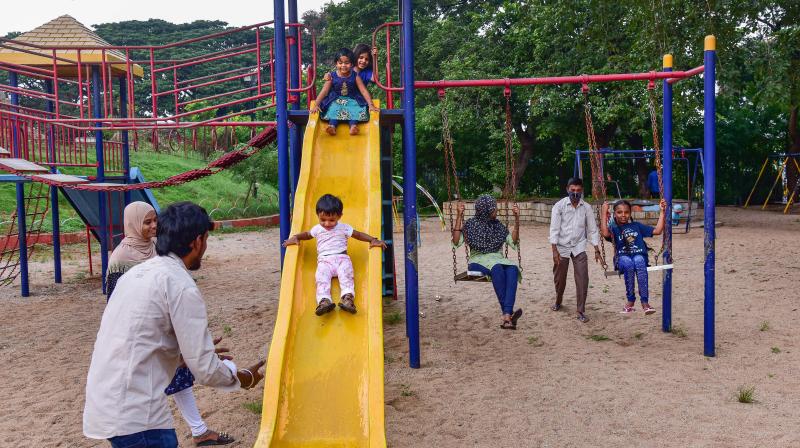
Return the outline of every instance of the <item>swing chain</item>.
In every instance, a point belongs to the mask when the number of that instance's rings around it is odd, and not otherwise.
[[[651,123],[653,140],[654,156],[658,180],[660,198],[664,199],[663,180],[663,174],[662,153],[659,140],[658,121],[656,109],[656,102],[654,84],[652,87],[648,84],[649,100],[648,105]],[[663,232],[662,242],[660,249],[656,255],[655,265],[659,265],[659,261],[666,248],[669,259],[668,262],[671,262],[672,247],[671,246],[671,239],[667,239],[667,232]],[[665,225],[671,225],[671,210],[664,210],[665,216]],[[669,222],[666,222],[667,218],[669,218]]]
[[[599,222],[605,218],[607,221],[607,216],[601,216],[602,212],[602,205],[606,199],[606,190],[603,178],[601,156],[598,150],[592,119],[591,106],[588,96],[589,92],[587,84],[582,87],[582,92],[584,96],[584,111],[585,125],[589,150],[590,162],[592,181],[592,195],[596,197],[597,201],[597,217]],[[602,235],[600,239],[601,253],[601,264],[605,272],[609,269],[606,260],[606,255],[604,241]]]
[[[461,202],[460,188],[457,175],[455,159],[447,109],[448,105],[447,98],[443,89],[439,93],[441,105],[443,154],[445,165],[445,179],[447,187],[448,201],[448,214],[451,232],[451,238],[455,230],[454,227],[453,204],[454,200],[459,203]],[[455,245],[451,245],[453,262],[453,267],[454,279],[458,274],[458,265]],[[469,249],[465,243],[465,250],[467,263],[469,263]],[[463,239],[463,221],[462,223],[461,235]],[[455,188],[455,195],[452,190],[451,183]]]
[[[506,172],[505,173],[505,180],[506,184],[504,189],[505,203],[506,226],[510,228],[510,218],[509,213],[512,211],[509,206],[509,201],[513,202],[512,207],[516,204],[516,186],[517,182],[516,175],[516,170],[514,165],[513,142],[513,132],[511,108],[510,100],[511,96],[511,89],[507,86],[504,91],[505,103],[505,114],[504,133]],[[521,248],[519,238],[516,249],[518,261],[518,267],[521,273],[523,269],[521,259]],[[508,243],[505,246],[505,256],[508,257]],[[515,217],[515,224],[518,224],[519,217]]]

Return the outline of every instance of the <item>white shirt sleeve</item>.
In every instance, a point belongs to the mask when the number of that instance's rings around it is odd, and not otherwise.
[[[341,231],[345,233],[345,234],[348,238],[352,237],[353,231],[354,231],[353,227],[347,224],[343,223],[339,223],[338,225]]]
[[[600,237],[597,223],[595,219],[595,215],[591,206],[586,203],[586,222],[587,238],[590,243],[596,247],[600,245]]]
[[[197,287],[185,288],[174,298],[168,297],[170,317],[184,361],[196,379],[199,384],[205,385],[230,391],[238,389],[240,385],[237,377],[216,355],[212,336],[208,330],[207,314],[205,304]]]
[[[313,226],[309,232],[309,233],[312,237],[317,238],[319,234],[323,229],[318,223],[317,225]]]
[[[558,239],[560,231],[562,217],[561,208],[561,201],[558,201],[553,207],[551,211],[551,218],[549,234],[549,240],[550,244],[558,244]]]

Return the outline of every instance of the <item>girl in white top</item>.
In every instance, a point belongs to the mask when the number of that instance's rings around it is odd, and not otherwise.
[[[356,308],[354,304],[354,272],[352,262],[347,253],[347,239],[351,237],[364,242],[369,242],[371,247],[377,247],[386,248],[386,244],[379,239],[353,229],[350,225],[339,222],[343,213],[343,202],[337,197],[326,193],[317,201],[316,210],[320,223],[307,232],[302,232],[292,236],[283,243],[284,247],[297,244],[301,241],[315,238],[317,242],[318,262],[316,274],[317,289],[316,294],[317,307],[315,313],[320,316],[333,310],[335,306],[331,297],[331,282],[333,277],[338,277],[341,291],[341,299],[339,306],[345,311],[356,314]]]

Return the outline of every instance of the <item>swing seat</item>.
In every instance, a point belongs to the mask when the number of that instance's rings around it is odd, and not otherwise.
[[[466,271],[456,275],[454,278],[455,282],[463,281],[476,282],[491,282],[491,276],[486,275],[479,271]]]
[[[647,269],[648,272],[654,271],[667,270],[673,270],[673,264],[664,264],[666,265],[648,266]],[[621,275],[621,272],[617,270],[611,270],[609,271],[605,271],[605,276],[608,277],[614,275],[618,276]]]

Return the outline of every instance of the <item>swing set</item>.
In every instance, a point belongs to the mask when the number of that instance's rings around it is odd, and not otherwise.
[[[444,89],[439,89],[438,94],[441,102],[442,132],[442,138],[445,169],[445,178],[448,195],[448,204],[447,211],[451,234],[455,231],[454,226],[454,200],[461,204],[462,198],[458,180],[456,163],[449,123],[447,95]],[[513,140],[510,102],[511,90],[509,86],[504,89],[505,105],[504,140],[505,148],[505,180],[500,202],[503,206],[497,208],[503,211],[504,223],[508,228],[510,224],[510,211],[517,205],[516,198],[516,173],[513,160]],[[456,248],[453,244],[452,251],[454,281],[491,282],[490,276],[477,271],[459,271]],[[522,264],[520,242],[516,241],[516,249],[519,268],[522,272]],[[464,243],[465,255],[468,266],[470,254],[468,245]],[[509,245],[505,243],[505,256],[508,257]]]
[[[672,148],[672,85],[679,81],[705,72],[704,87],[704,116],[705,124],[704,143],[701,156],[704,173],[704,213],[706,254],[705,267],[705,293],[704,352],[705,356],[714,356],[714,261],[715,153],[714,84],[715,40],[713,36],[707,36],[703,65],[686,71],[672,71],[672,55],[664,55],[664,69],[659,72],[599,75],[562,76],[558,77],[472,80],[415,81],[414,88],[434,88],[438,90],[442,113],[442,138],[448,199],[447,213],[451,232],[454,226],[454,209],[462,200],[456,167],[454,144],[451,136],[446,93],[447,88],[480,87],[502,87],[506,105],[505,139],[506,181],[497,207],[508,224],[509,212],[516,195],[510,110],[510,95],[512,86],[579,84],[583,95],[583,111],[591,173],[593,198],[597,201],[598,219],[609,219],[599,215],[600,206],[607,198],[603,167],[604,150],[598,147],[592,119],[592,106],[589,99],[589,84],[601,82],[647,81],[648,103],[653,142],[652,154],[658,175],[659,197],[667,201],[667,210],[672,210],[672,189],[673,157],[663,157],[661,147]],[[662,331],[669,332],[672,328],[672,273],[673,269],[672,226],[667,224],[661,242],[661,246],[656,255],[657,262],[647,271],[663,271],[662,294]],[[459,270],[457,253],[453,248],[453,269],[454,281],[484,282],[491,280],[481,273]],[[662,117],[665,133],[659,133],[655,89],[657,80],[663,85],[663,102]],[[601,264],[606,275],[620,274],[615,270],[610,270],[606,261],[605,246],[601,239]],[[469,249],[465,243],[465,256],[469,260]],[[388,91],[395,88],[378,84]],[[518,249],[518,259],[521,266],[521,255]]]
[[[782,186],[782,199],[786,203],[782,213],[787,214],[791,208],[800,192],[800,180],[796,181],[793,187],[789,186],[787,178],[787,169],[793,164],[796,170],[800,173],[800,153],[775,153],[767,156],[763,163],[758,176],[748,197],[743,207],[746,208],[750,205],[751,200],[769,164],[777,169],[777,174],[761,208],[763,211],[767,207],[779,182],[783,179]]]

